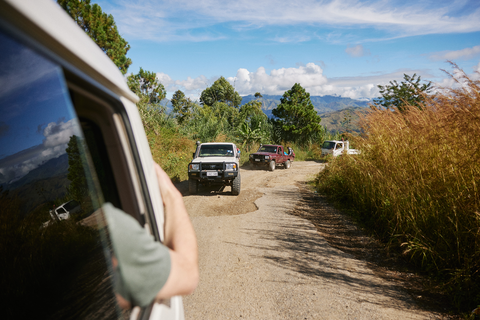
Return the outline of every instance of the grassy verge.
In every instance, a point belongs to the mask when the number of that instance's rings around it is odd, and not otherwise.
[[[317,178],[317,189],[328,195],[331,200],[342,202],[355,210],[358,219],[382,241],[399,250],[420,270],[433,277],[444,291],[451,295],[456,311],[470,311],[480,303],[480,144],[474,140],[480,135],[480,81],[472,81],[464,76],[460,79],[468,85],[460,89],[452,89],[437,95],[435,99],[428,99],[423,111],[413,107],[404,113],[388,110],[373,110],[365,118],[364,128],[366,135],[354,141],[363,154],[356,156],[344,156],[334,160]]]

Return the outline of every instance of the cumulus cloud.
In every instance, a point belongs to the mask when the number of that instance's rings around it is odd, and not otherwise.
[[[299,64],[295,67],[274,69],[267,73],[266,67],[260,67],[255,71],[250,71],[245,68],[238,69],[235,76],[226,77],[240,95],[250,95],[257,92],[270,95],[282,95],[297,82],[313,96],[334,95],[356,99],[372,99],[380,96],[378,85],[387,85],[391,80],[403,81],[405,74],[418,74],[423,80],[432,79],[436,77],[425,70],[400,69],[393,72],[353,77],[336,77],[328,78],[324,75],[322,67],[314,63],[309,63],[305,65]],[[196,78],[188,78],[184,80],[173,80],[168,75],[162,74],[159,78],[167,80],[168,85],[164,84],[169,90],[172,95],[175,90],[181,90],[194,101],[198,99],[202,91],[213,83],[219,77],[208,79],[203,75]],[[478,63],[468,75],[472,79],[480,79],[480,63]],[[449,78],[437,80],[435,85],[447,87],[454,85],[453,80]]]
[[[368,55],[370,55],[370,53],[368,49],[364,49],[364,48],[360,43],[359,45],[353,46],[354,47],[348,46],[345,51],[348,55],[349,55],[353,57],[360,57]]]
[[[479,46],[475,46],[471,48],[466,48],[461,50],[451,51],[446,51],[434,53],[430,55],[430,59],[435,60],[456,60],[463,59],[467,60],[473,58],[478,55],[480,55],[480,44]]]
[[[46,127],[43,132],[44,137],[43,145],[47,148],[53,148],[57,146],[65,145],[69,142],[70,137],[76,134],[78,135],[78,127],[76,121],[72,120],[65,122],[61,121],[58,123],[49,123]]]
[[[79,124],[75,118],[66,122],[61,120],[56,123],[52,122],[41,128],[41,131],[44,137],[42,144],[30,148],[4,158],[0,160],[0,183],[4,183],[12,180],[16,180],[24,176],[37,167],[49,160],[65,154],[68,142],[72,135],[80,136]]]
[[[168,93],[173,94],[175,91],[180,90],[185,93],[186,97],[190,97],[193,101],[198,100],[201,92],[212,83],[217,79],[215,78],[209,79],[202,75],[196,78],[189,77],[185,80],[174,80],[168,75],[164,73],[157,73],[157,78],[164,86],[167,92]]]
[[[229,77],[228,79],[231,83],[235,82],[235,89],[242,95],[258,92],[269,94],[282,94],[296,83],[300,83],[302,86],[314,89],[323,85],[327,82],[327,78],[323,75],[323,71],[321,67],[313,63],[309,63],[305,66],[300,66],[297,68],[286,68],[274,69],[268,75],[264,67],[258,68],[255,72],[251,72],[244,68],[238,69],[236,77]]]
[[[257,92],[270,95],[282,95],[296,83],[298,83],[303,87],[313,96],[333,95],[337,95],[354,99],[366,98],[370,99],[378,97],[380,94],[377,86],[387,84],[392,80],[402,81],[404,73],[409,74],[415,73],[425,79],[431,78],[431,75],[421,70],[415,70],[403,69],[389,73],[366,76],[327,78],[323,73],[322,67],[314,63],[308,63],[305,65],[298,64],[297,67],[273,69],[268,73],[265,67],[260,67],[255,71],[250,71],[244,68],[239,68],[236,74],[237,75],[225,78],[234,86],[236,91],[242,96],[253,94]],[[216,78],[208,79],[204,76],[182,80],[174,80],[166,75],[162,75],[161,79],[168,79],[168,85],[163,84],[171,89],[170,94],[177,90],[182,90],[189,97],[193,100],[197,100],[203,90],[214,82]]]

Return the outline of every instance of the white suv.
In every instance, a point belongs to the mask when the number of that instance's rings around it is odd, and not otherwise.
[[[205,143],[197,142],[197,146],[196,151],[193,155],[193,161],[188,165],[189,185],[189,190],[190,194],[195,194],[198,192],[199,184],[208,185],[230,186],[233,195],[240,195],[241,181],[239,167],[240,152],[235,144],[227,142]]]

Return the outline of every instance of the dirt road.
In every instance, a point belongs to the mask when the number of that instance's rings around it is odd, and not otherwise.
[[[351,255],[331,246],[310,221],[293,214],[298,208],[302,195],[299,186],[323,169],[323,164],[314,162],[295,162],[289,170],[278,168],[274,171],[241,169],[242,189],[239,196],[230,196],[228,187],[221,193],[204,190],[198,195],[183,197],[191,217],[198,237],[200,259],[200,283],[194,294],[184,299],[186,318],[193,319],[436,319],[436,315],[419,309],[410,296],[397,285],[376,276],[364,261],[358,260]],[[179,189],[185,193],[186,185],[182,184]]]

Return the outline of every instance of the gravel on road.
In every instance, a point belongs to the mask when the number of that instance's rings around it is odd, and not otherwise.
[[[411,297],[398,283],[386,280],[375,274],[364,261],[356,258],[351,254],[331,246],[313,223],[298,213],[302,197],[301,185],[310,180],[324,167],[323,163],[308,161],[294,163],[290,169],[277,168],[274,172],[263,170],[241,169],[242,187],[239,197],[230,195],[228,186],[225,190],[203,189],[198,195],[186,196],[186,186],[180,183],[179,188],[185,195],[184,199],[197,235],[199,247],[200,284],[193,294],[184,298],[185,314],[187,319],[439,319],[439,315],[420,308]],[[327,206],[319,201],[318,206]]]

